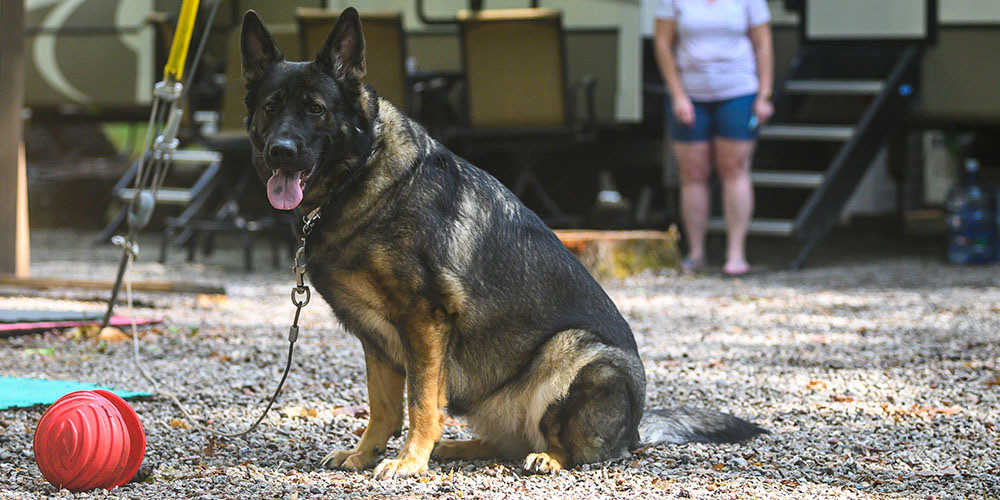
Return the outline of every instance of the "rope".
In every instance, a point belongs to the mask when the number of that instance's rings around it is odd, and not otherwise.
[[[141,190],[148,189],[154,198],[165,180],[172,158],[172,152],[156,155],[150,152],[156,125],[162,122],[168,123],[183,105],[207,41],[220,1],[215,0],[205,24],[204,33],[189,65],[188,84],[183,86],[180,94],[167,109],[162,106],[160,98],[155,98],[152,106],[143,152],[133,186],[133,196],[129,203],[129,213],[135,213],[135,206]],[[273,406],[287,378],[291,367],[295,338],[290,335],[288,352],[281,379],[263,411],[250,427],[240,432],[225,432],[200,424],[174,394],[161,388],[157,380],[148,373],[140,358],[138,332],[134,314],[131,269],[138,251],[135,241],[139,229],[129,221],[127,239],[122,246],[127,256],[124,273],[128,311],[131,327],[133,350],[133,364],[146,381],[153,387],[153,393],[169,398],[193,427],[220,437],[236,438],[248,434],[258,427]],[[172,46],[170,61],[165,69],[165,75],[168,82],[178,80],[183,73],[183,66],[187,51],[187,43],[185,41],[181,56],[176,56]],[[182,7],[182,23],[186,23],[185,38],[189,41],[198,2],[185,1]],[[297,333],[297,319],[301,306],[297,306],[294,328]],[[180,28],[175,36],[175,46],[181,33]]]
[[[172,153],[166,157],[155,158],[155,155],[149,154],[153,136],[154,123],[168,122],[178,109],[182,110],[191,87],[210,34],[221,0],[215,0],[206,19],[202,36],[195,51],[194,57],[189,61],[187,82],[182,86],[181,93],[168,109],[160,109],[160,99],[154,99],[140,166],[133,188],[135,194],[130,202],[129,210],[134,210],[134,204],[139,191],[146,189],[155,197],[166,178],[172,158]],[[177,31],[174,38],[175,42],[180,38],[187,38],[189,42],[194,20],[194,13],[197,9],[198,1],[185,1],[181,11],[193,9],[188,13],[182,12]],[[182,67],[175,70],[171,65],[184,64],[189,43],[181,43],[184,56],[171,58],[178,60],[167,64],[164,74],[168,82],[180,78],[184,71]],[[173,57],[176,47],[175,43],[170,50]],[[190,26],[182,30],[185,22]],[[149,173],[145,170],[149,161]],[[185,21],[186,14],[190,18]]]
[[[181,9],[167,62],[164,68],[164,77],[179,80],[182,78],[185,66],[185,62],[191,37],[193,30],[199,4],[199,0],[184,0],[181,5]]]

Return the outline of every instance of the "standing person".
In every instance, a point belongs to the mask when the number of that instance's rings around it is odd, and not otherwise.
[[[723,273],[733,276],[745,274],[750,268],[745,256],[745,240],[753,209],[753,193],[750,178],[750,161],[756,142],[758,125],[766,122],[772,114],[773,53],[769,11],[765,0],[661,0],[656,12],[655,43],[657,60],[670,94],[669,127],[679,168],[681,184],[681,213],[690,249],[683,264],[686,272],[696,271],[706,266],[704,243],[710,212],[709,175],[714,168],[722,182],[724,213],[727,230],[727,253]]]

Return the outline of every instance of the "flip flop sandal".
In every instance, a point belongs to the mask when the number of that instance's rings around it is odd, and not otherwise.
[[[685,258],[682,263],[681,269],[684,274],[692,274],[704,270],[707,264],[704,258],[700,259]]]

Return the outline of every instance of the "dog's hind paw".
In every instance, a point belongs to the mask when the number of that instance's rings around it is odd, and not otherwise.
[[[542,453],[534,453],[527,455],[522,468],[527,472],[535,474],[552,474],[560,471],[563,467],[559,460],[544,452]]]
[[[372,453],[366,453],[355,450],[337,450],[330,453],[320,461],[320,466],[325,468],[358,471],[371,467],[376,462],[376,456]]]

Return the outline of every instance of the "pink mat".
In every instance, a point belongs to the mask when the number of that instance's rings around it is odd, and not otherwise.
[[[58,329],[70,328],[92,324],[100,324],[99,320],[92,321],[52,321],[32,322],[10,323],[0,323],[0,337]],[[114,315],[110,320],[109,325],[118,327],[131,325],[130,319],[126,316]],[[162,319],[137,318],[135,321],[138,326],[162,323]]]

